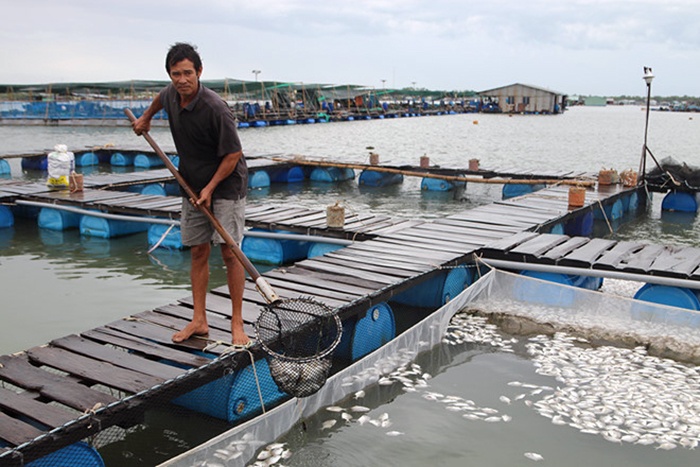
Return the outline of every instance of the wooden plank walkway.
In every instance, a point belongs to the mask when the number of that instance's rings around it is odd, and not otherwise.
[[[191,297],[128,317],[15,354],[0,357],[0,440],[8,446],[0,449],[0,464],[18,460],[1,452],[20,446],[25,462],[114,425],[129,426],[136,423],[145,410],[220,377],[223,370],[232,371],[250,364],[248,353],[228,353],[213,362],[197,353],[213,342],[230,340],[231,305],[226,286],[210,290],[206,299],[211,334],[206,338],[193,338],[179,344],[171,343],[171,333],[187,324],[192,312]],[[383,216],[352,215],[344,230],[348,234],[372,232],[372,237],[331,253],[267,272],[265,276],[281,298],[311,297],[328,304],[343,318],[362,314],[371,307],[440,273],[446,268],[471,262],[473,254],[487,246],[504,242],[514,234],[538,236],[530,232],[574,214],[568,207],[567,191],[554,187],[525,196],[464,211],[432,222],[394,221]],[[246,215],[252,225],[291,229],[309,229],[316,233],[328,230],[321,212],[284,206],[251,205]],[[243,313],[246,331],[254,336],[253,327],[264,301],[252,281],[247,281],[244,293]],[[134,194],[100,190],[86,190],[81,196],[90,198],[94,192],[100,203],[107,204],[112,200],[129,201]],[[620,190],[599,197],[601,201],[608,201],[624,192]],[[589,204],[577,212],[589,210],[598,200],[597,195],[589,197]],[[208,351],[214,356],[221,356],[226,347],[218,346]],[[62,195],[33,192],[35,198]],[[374,220],[377,228],[368,230],[369,220]],[[254,347],[253,352],[261,358],[261,348]],[[50,431],[53,436],[39,436]]]

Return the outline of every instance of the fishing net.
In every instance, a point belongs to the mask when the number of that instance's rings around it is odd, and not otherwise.
[[[331,307],[307,298],[298,298],[285,300],[267,305],[260,314],[255,327],[258,340],[266,352],[272,378],[281,390],[295,397],[306,397],[318,391],[325,383],[332,365],[332,353],[340,341],[342,333],[342,323]]]

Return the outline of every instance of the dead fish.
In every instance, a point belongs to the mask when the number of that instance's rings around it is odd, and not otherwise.
[[[398,431],[390,431],[386,433],[388,437],[389,436],[393,436],[391,437],[398,436],[405,434],[405,433]]]
[[[344,408],[337,406],[330,406],[325,408],[327,409],[325,410],[332,412],[341,412],[345,410]]]
[[[323,421],[322,428],[323,429],[329,429],[333,427],[337,422],[335,419],[331,419],[324,422]]]
[[[525,452],[524,455],[527,458],[534,461],[540,461],[544,459],[543,456],[537,453],[533,452]]]
[[[354,395],[354,399],[359,399],[365,396],[365,391],[363,390],[358,390]]]
[[[367,407],[357,405],[359,406],[352,406],[350,410],[354,412],[359,412],[361,413],[368,412],[371,410]]]

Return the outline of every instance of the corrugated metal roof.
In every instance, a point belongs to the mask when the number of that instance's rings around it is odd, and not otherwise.
[[[498,91],[510,87],[515,86],[519,86],[545,92],[556,95],[566,95],[560,92],[549,89],[543,87],[526,84],[520,83],[514,83],[508,85],[499,87],[477,92],[477,95],[488,95],[494,93],[494,91]]]

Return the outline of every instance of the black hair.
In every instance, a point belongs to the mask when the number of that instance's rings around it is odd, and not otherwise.
[[[196,71],[202,70],[202,65],[201,58],[198,53],[195,46],[188,43],[182,43],[178,42],[171,46],[166,57],[166,71],[170,74],[171,67],[185,59],[189,59],[194,65]]]

